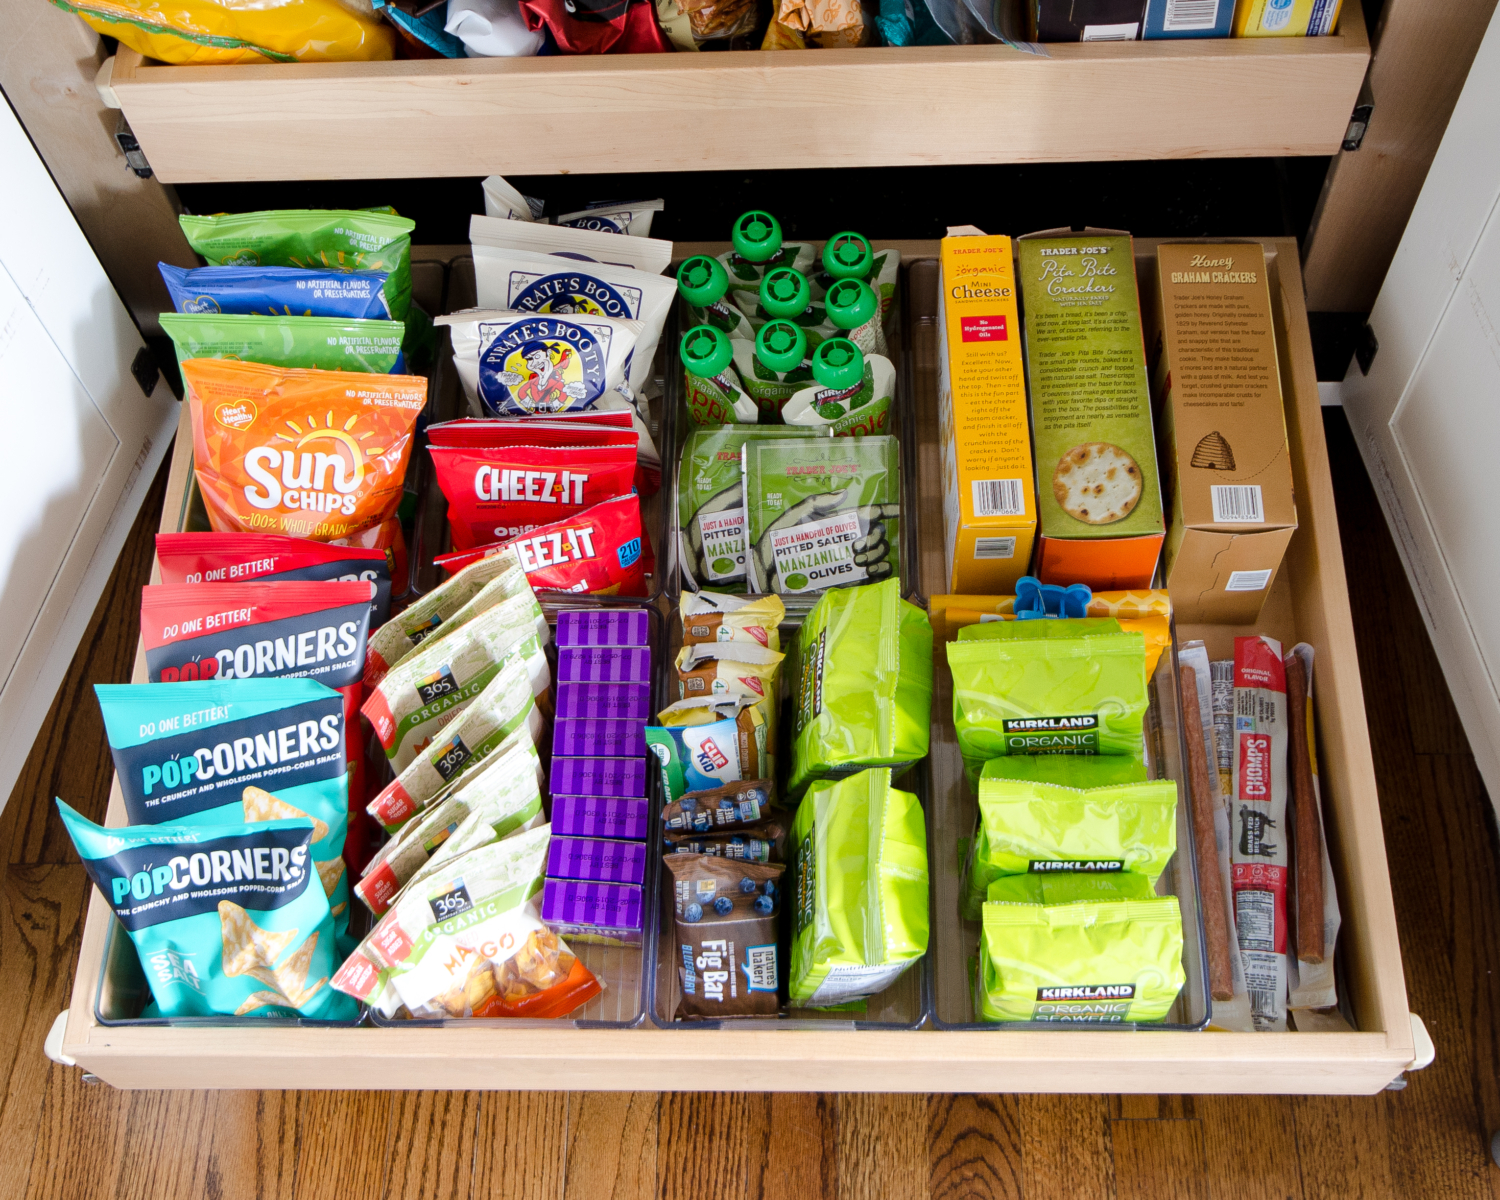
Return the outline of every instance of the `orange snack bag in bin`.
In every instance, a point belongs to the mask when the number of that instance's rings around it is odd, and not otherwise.
[[[393,519],[399,502],[416,419],[426,403],[426,380],[421,377],[273,367],[234,360],[190,359],[181,364],[193,428],[195,471],[212,527],[222,532],[277,532],[326,542],[345,539]]]

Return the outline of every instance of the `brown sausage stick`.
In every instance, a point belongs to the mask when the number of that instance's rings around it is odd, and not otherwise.
[[[1200,896],[1209,959],[1211,995],[1218,1000],[1233,999],[1230,931],[1214,826],[1214,817],[1217,804],[1217,782],[1211,783],[1198,700],[1197,677],[1192,667],[1180,667],[1180,699],[1184,728],[1188,744],[1190,802],[1198,865]]]
[[[1296,906],[1296,952],[1300,960],[1315,964],[1323,963],[1325,955],[1324,926],[1324,886],[1322,832],[1314,786],[1307,723],[1307,678],[1305,665],[1300,656],[1291,653],[1285,661],[1290,743],[1289,751],[1292,797],[1295,813],[1294,835]]]

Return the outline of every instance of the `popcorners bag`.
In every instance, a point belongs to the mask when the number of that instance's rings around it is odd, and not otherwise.
[[[929,934],[927,853],[923,812],[915,795],[891,788],[889,770],[869,770],[839,781],[812,783],[800,804],[794,825],[794,928],[789,974],[790,1002],[797,1007],[825,1007],[860,1001],[887,988],[926,952]]]
[[[211,313],[163,313],[160,318],[163,329],[172,338],[179,363],[192,358],[233,359],[279,367],[314,368],[361,373],[388,374],[397,371],[404,362],[401,351],[405,328],[399,322],[328,317],[232,315]]]
[[[333,1021],[354,1021],[359,1015],[355,1002],[328,986],[337,961],[328,900],[309,859],[314,827],[308,819],[196,826],[168,825],[103,829],[58,800],[59,812],[89,875],[132,938],[160,1014],[169,1017],[208,1016],[302,1017]]]
[[[932,632],[924,611],[900,598],[899,581],[893,578],[877,584],[830,591],[817,603],[799,632],[789,793],[796,794],[813,779],[835,777],[878,766],[902,768],[925,756],[928,751],[932,686]]]
[[[310,316],[378,320],[389,320],[391,316],[383,290],[389,272],[320,272],[291,267],[218,266],[187,269],[160,262],[158,266],[175,311],[184,314],[236,314],[270,316]]]

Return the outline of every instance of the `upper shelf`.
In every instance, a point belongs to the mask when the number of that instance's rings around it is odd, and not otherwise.
[[[1370,52],[1359,4],[1345,3],[1339,35],[1329,37],[1052,44],[1043,59],[1001,45],[514,59],[411,60],[376,63],[166,67],[121,49],[114,66],[113,89],[148,160],[163,182],[187,182],[779,168],[1333,154],[1341,143],[1366,70]]]

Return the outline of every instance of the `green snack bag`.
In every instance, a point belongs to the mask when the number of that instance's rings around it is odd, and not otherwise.
[[[983,777],[979,797],[980,824],[963,896],[963,916],[976,919],[990,882],[999,876],[1064,872],[1103,874],[1131,871],[1145,876],[1153,885],[1176,851],[1176,782],[1160,780],[1083,790],[1050,784]]]
[[[826,593],[805,620],[798,636],[791,765],[788,791],[794,795],[815,779],[839,777],[873,767],[903,768],[926,755],[929,744],[932,684],[932,632],[924,611],[900,598],[899,582],[893,578],[882,583]]]
[[[680,346],[680,356],[684,372],[684,405],[693,423],[699,426],[714,426],[735,422],[754,424],[758,413],[756,403],[745,391],[733,366],[733,347],[730,339],[714,326],[703,324],[689,329],[683,336]]]
[[[970,786],[978,791],[984,779],[1004,779],[1054,784],[1083,790],[1146,781],[1149,777],[1144,759],[1136,756],[1043,754],[1039,755],[1017,754],[982,760],[965,760]]]
[[[753,342],[737,339],[734,343],[734,361],[742,386],[758,405],[761,419],[774,425],[781,420],[781,413],[788,400],[813,378],[807,338],[803,329],[791,321],[775,319],[764,323],[756,333]]]
[[[990,902],[1048,905],[1155,898],[1154,888],[1145,876],[1131,872],[1103,875],[1069,872],[1055,875],[1015,875],[998,877],[988,884],[986,899]]]
[[[799,806],[794,826],[794,928],[789,977],[790,1003],[796,1007],[828,1007],[861,1001],[884,990],[927,951],[929,927],[926,839],[922,808],[914,795],[891,788],[889,770],[868,770],[841,780],[812,783]]]
[[[741,449],[752,438],[803,438],[817,436],[818,431],[801,428],[729,424],[691,430],[685,439],[678,475],[679,538],[682,568],[690,586],[744,590],[746,553]]]
[[[900,481],[898,444],[892,436],[871,436],[859,438],[747,441],[743,447],[744,503],[751,552],[747,560],[747,587],[752,592],[813,593],[832,587],[878,581],[899,576]]]
[[[983,910],[984,936],[981,948],[979,994],[981,1016],[988,1021],[1080,1022],[1117,1024],[1163,1020],[1186,980],[1181,961],[1183,937],[1179,904],[1173,897],[1076,904],[1054,906],[986,903]]]
[[[961,627],[955,640],[962,641],[1020,639],[1065,639],[1086,634],[1096,634],[1122,631],[1118,620],[1113,618],[1078,618],[984,621]]]
[[[212,313],[161,313],[162,328],[173,340],[179,363],[192,358],[232,359],[288,368],[310,368],[381,374],[392,373],[400,356],[405,326],[394,321],[323,317],[238,315]]]
[[[947,655],[954,685],[954,720],[960,749],[966,760],[984,760],[1007,754],[1144,755],[1143,720],[1149,702],[1144,666],[1144,636],[1138,631],[1063,637],[1003,637],[959,640],[948,646]],[[1037,621],[1024,624],[1049,625],[1053,622]]]
[[[813,385],[799,390],[786,404],[781,416],[787,424],[826,427],[835,437],[857,437],[890,433],[896,371],[889,359],[877,354],[866,356],[854,342],[844,337],[833,337],[821,342],[812,355]]]

